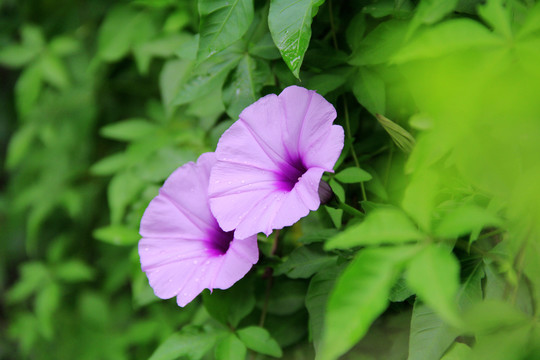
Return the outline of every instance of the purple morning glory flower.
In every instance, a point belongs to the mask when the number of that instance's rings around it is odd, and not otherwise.
[[[224,133],[219,141],[216,152],[217,162],[211,171],[209,193],[211,210],[225,232],[235,230],[235,236],[240,238],[263,232],[268,235],[275,229],[280,229],[293,224],[312,210],[316,210],[320,204],[318,190],[322,175],[325,171],[333,172],[333,167],[341,152],[344,144],[344,134],[342,126],[332,124],[337,115],[333,106],[317,93],[297,86],[287,87],[279,96],[273,94],[265,96],[243,110],[236,122]]]
[[[231,232],[222,231],[210,210],[207,193],[210,170],[216,161],[214,153],[207,153],[200,156],[196,164],[192,162],[185,164],[170,175],[156,197],[151,201],[141,220],[140,233],[142,237],[138,247],[142,268],[147,275],[151,286],[158,297],[165,299],[177,296],[177,304],[183,307],[191,301],[204,289],[227,289],[244,276],[258,259],[257,236],[239,238]]]

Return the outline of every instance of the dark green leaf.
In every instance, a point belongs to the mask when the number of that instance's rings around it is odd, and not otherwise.
[[[305,296],[307,289],[307,285],[304,281],[296,280],[283,280],[273,284],[267,304],[267,309],[269,313],[277,315],[290,315],[303,308]]]
[[[369,213],[363,222],[353,225],[329,240],[325,246],[326,249],[341,248],[350,248],[358,246],[364,246],[385,244],[398,244],[413,241],[420,240],[425,237],[405,214],[397,208],[378,208]]]
[[[284,274],[291,278],[308,278],[320,270],[326,268],[330,265],[336,262],[336,256],[330,256],[317,246],[311,245],[313,246],[301,246],[292,251],[284,262],[276,267],[274,273],[276,275],[280,275]]]
[[[237,331],[237,334],[241,341],[250,349],[259,353],[276,357],[282,357],[282,351],[277,342],[273,339],[266,329],[256,326],[250,326]]]
[[[255,308],[255,299],[252,281],[248,280],[243,280],[237,283],[232,287],[226,290],[222,290],[216,289],[211,293],[205,291],[203,294],[203,300],[205,308],[212,317],[217,320],[228,326],[236,327],[242,319],[248,315]]]
[[[199,48],[197,57],[199,62],[201,62],[224,49],[241,38],[247,31],[253,19],[253,0],[200,0],[198,2],[200,17],[200,31]]]
[[[301,65],[311,37],[311,27],[312,19],[316,14],[320,5],[325,1],[323,0],[301,0],[293,2],[286,0],[271,0],[268,21],[268,23],[272,37],[285,62],[293,74],[298,78]]]
[[[353,92],[358,102],[374,115],[378,113],[385,113],[386,109],[386,87],[382,78],[375,72],[365,67],[360,67],[357,74],[354,78]]]

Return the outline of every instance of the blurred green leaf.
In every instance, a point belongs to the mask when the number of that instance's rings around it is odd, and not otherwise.
[[[336,179],[343,183],[354,183],[365,182],[371,180],[372,176],[366,171],[362,169],[355,167],[349,167],[337,173],[335,176]]]
[[[216,341],[216,334],[212,333],[181,333],[174,333],[171,335],[154,351],[149,360],[173,360],[181,357],[185,357],[192,360],[199,360],[213,347]]]
[[[51,52],[46,52],[40,59],[40,63],[42,71],[43,79],[50,84],[60,89],[64,89],[69,86],[70,82],[67,70],[60,58]]]
[[[323,340],[318,356],[322,360],[336,359],[350,348],[366,334],[373,321],[386,309],[389,303],[388,296],[391,289],[398,277],[405,262],[416,250],[412,247],[393,247],[387,248],[366,249],[358,253],[356,257],[341,274],[331,294],[328,302]]]
[[[283,274],[291,278],[308,278],[320,270],[324,269],[336,262],[337,256],[331,256],[326,253],[318,246],[300,246],[292,251],[284,262],[277,266],[274,271],[274,275],[281,275]]]
[[[48,283],[49,275],[49,271],[43,263],[39,262],[26,262],[20,266],[20,278],[7,293],[6,300],[10,303],[17,303],[25,300],[39,290]]]
[[[38,48],[30,47],[22,45],[10,45],[2,47],[0,50],[0,64],[9,67],[18,68],[24,66],[32,61],[38,54],[40,49]]]
[[[269,297],[267,301],[267,309],[268,313],[278,315],[290,315],[303,308],[304,304],[305,296],[307,289],[307,285],[304,281],[296,280],[283,280],[276,283],[272,286]]]
[[[442,219],[435,228],[434,233],[438,237],[450,239],[465,235],[474,231],[478,231],[487,226],[498,226],[502,225],[502,221],[491,213],[488,210],[475,205],[463,205],[446,213]]]
[[[102,227],[94,230],[93,235],[98,240],[115,245],[121,245],[128,246],[136,244],[141,238],[137,230],[127,227],[123,225],[109,225],[111,226]]]
[[[145,119],[138,118],[134,118],[107,125],[100,129],[100,134],[105,137],[112,139],[123,141],[132,141],[141,138],[153,135],[157,128],[156,126]]]
[[[239,340],[237,336],[233,333],[231,333],[217,343],[215,350],[215,360],[244,360],[246,356],[247,351],[246,347],[243,342]]]
[[[478,6],[478,13],[482,19],[486,21],[496,32],[504,36],[505,38],[510,39],[512,38],[512,34],[511,17],[510,8],[506,6],[501,0],[487,0],[484,5]]]
[[[125,168],[126,162],[126,157],[124,153],[117,153],[101,159],[90,167],[90,172],[95,175],[99,175],[103,176],[108,175],[112,175],[121,170]]]
[[[48,46],[51,52],[60,57],[70,55],[80,50],[80,45],[78,41],[72,37],[65,35],[56,37],[52,39]]]
[[[54,273],[60,280],[68,282],[76,282],[92,280],[95,275],[94,269],[89,266],[85,263],[79,260],[73,259],[75,260],[69,260],[61,263],[54,268]]]
[[[6,162],[6,166],[8,169],[12,169],[15,167],[25,158],[32,146],[36,136],[37,130],[35,127],[29,124],[25,126],[20,127],[18,131],[14,133],[11,138],[9,143]]]
[[[200,32],[199,47],[197,57],[198,61],[201,62],[224,49],[241,38],[247,31],[253,19],[253,0],[200,0],[198,2],[200,18]]]
[[[424,249],[411,260],[407,270],[407,281],[409,285],[426,304],[436,311],[436,313],[449,323],[455,326],[460,324],[460,320],[457,314],[456,298],[459,287],[459,265],[455,257],[445,249],[434,245],[430,245]]]
[[[365,67],[360,67],[354,79],[353,88],[353,92],[358,102],[368,110],[371,114],[385,113],[386,109],[386,93],[385,84],[381,77],[375,72]]]
[[[432,213],[435,205],[435,198],[440,190],[439,183],[440,181],[439,174],[431,170],[420,170],[415,172],[406,189],[404,195],[402,202],[402,207],[410,217],[414,219],[419,226],[423,231],[428,232],[431,228]]]
[[[38,321],[39,321],[40,329],[44,337],[50,340],[52,339],[54,331],[54,323],[53,321],[55,313],[60,304],[60,287],[55,283],[50,281],[37,295],[34,302],[35,310]]]
[[[324,2],[324,0],[300,0],[292,3],[287,0],[271,0],[268,18],[268,25],[274,41],[281,54],[283,59],[296,78],[299,78],[299,74],[303,59],[311,38],[311,27],[312,19],[316,14],[319,8]]]
[[[459,1],[460,0],[425,0],[420,2],[415,10],[415,14],[411,22],[407,33],[408,37],[422,24],[431,24],[435,23],[439,21],[444,17],[454,11]]]
[[[336,209],[329,206],[324,206],[325,209],[329,215],[335,227],[338,229],[340,228],[342,224],[342,220],[343,210],[341,209]]]
[[[455,342],[450,348],[447,353],[445,353],[441,360],[463,360],[470,359],[472,355],[472,353],[471,348],[467,345],[463,343]]]
[[[394,142],[399,149],[406,153],[410,153],[414,147],[415,143],[415,140],[411,134],[400,126],[394,122],[382,115],[376,113],[376,118],[382,126],[391,137]]]
[[[42,70],[40,66],[34,64],[25,68],[21,74],[15,86],[16,105],[18,113],[22,118],[28,115],[34,107],[40,94],[42,87]]]
[[[358,246],[364,246],[386,244],[398,244],[407,242],[420,240],[426,237],[416,227],[412,221],[401,211],[395,208],[380,208],[374,210],[368,214],[363,222],[349,227],[328,241],[325,245],[325,249],[340,248],[350,248]]]
[[[110,181],[107,192],[110,209],[110,213],[111,223],[115,225],[120,223],[125,213],[125,211],[135,196],[137,196],[143,188],[144,184],[140,178],[135,176],[130,172],[122,172],[115,175]],[[122,240],[123,236],[116,239]]]
[[[246,346],[248,348],[259,353],[276,357],[281,357],[283,354],[281,349],[277,342],[273,339],[266,329],[256,326],[251,326],[244,328],[237,331],[237,334],[240,339]]]
[[[165,58],[171,56],[184,47],[182,46],[192,40],[193,36],[185,33],[176,33],[174,34],[170,34],[136,45],[133,50],[139,72],[143,74],[148,74],[151,61],[153,57],[160,57]]]

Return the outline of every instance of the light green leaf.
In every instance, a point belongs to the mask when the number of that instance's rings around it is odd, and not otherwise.
[[[422,24],[433,24],[439,21],[447,15],[454,11],[457,5],[459,0],[424,0],[420,2],[415,10],[415,14],[410,24],[408,31],[408,37]]]
[[[372,176],[366,171],[362,169],[355,167],[351,167],[343,170],[336,174],[335,177],[338,180],[343,183],[354,183],[365,182],[371,180]]]
[[[39,322],[41,332],[46,339],[51,340],[54,334],[54,326],[55,322],[53,321],[55,313],[60,304],[60,288],[55,282],[50,282],[47,286],[42,289],[37,295],[35,299],[34,304],[36,315]]]
[[[139,44],[134,47],[133,51],[138,69],[141,74],[147,74],[149,70],[150,64],[153,57],[161,57],[163,58],[168,57],[174,54],[178,51],[182,49],[183,45],[192,40],[193,36],[185,33],[176,33],[167,35]]]
[[[131,141],[148,136],[152,136],[156,130],[156,126],[145,119],[137,118],[125,120],[108,125],[105,126],[100,129],[100,133],[103,137],[123,141]]]
[[[430,245],[424,249],[416,256],[411,261],[409,265],[406,278],[409,285],[426,304],[436,311],[438,315],[450,324],[455,326],[460,324],[460,320],[457,314],[457,309],[456,298],[459,287],[459,264],[455,257],[445,249],[434,245]]]
[[[21,28],[21,33],[22,43],[26,46],[36,48],[41,50],[45,44],[45,39],[43,35],[43,32],[41,28],[37,26],[28,24],[24,24]]]
[[[526,324],[529,320],[525,314],[517,309],[511,304],[501,300],[488,299],[480,302],[477,302],[467,310],[464,316],[465,322],[465,329],[479,333],[492,333],[498,330],[503,330],[515,326]]]
[[[374,210],[368,214],[363,222],[351,226],[328,241],[325,246],[326,249],[341,248],[350,248],[358,246],[364,246],[386,244],[397,244],[424,239],[425,235],[418,231],[414,224],[403,212],[396,208],[380,208]]]
[[[339,229],[340,228],[342,224],[342,220],[343,210],[341,209],[336,209],[329,206],[324,206],[325,209],[328,213],[335,227]]]
[[[475,205],[463,205],[446,213],[433,232],[437,237],[450,239],[465,235],[474,231],[480,230],[487,226],[499,226],[503,223],[499,218],[495,216],[486,209]]]
[[[69,36],[57,36],[51,41],[48,47],[52,53],[58,56],[63,56],[70,55],[78,51],[80,46],[78,41],[73,38]]]
[[[377,73],[365,67],[360,67],[354,79],[353,88],[353,92],[358,102],[374,115],[378,113],[385,113],[386,109],[386,90],[384,81]]]
[[[426,360],[439,359],[454,341],[459,334],[458,330],[447,324],[428,306],[422,303],[417,299],[415,302],[411,319],[411,330],[409,344],[409,353],[408,360]]]
[[[281,54],[283,59],[295,77],[299,78],[299,73],[301,65],[311,37],[311,27],[312,19],[316,14],[320,5],[324,4],[324,0],[301,0],[292,2],[289,0],[271,0],[268,18],[268,23],[271,34],[274,41]]]
[[[200,31],[199,48],[197,56],[198,61],[201,62],[224,49],[241,38],[247,31],[253,19],[253,0],[198,0],[200,19]]]
[[[360,252],[344,271],[337,281],[336,285],[329,298],[322,344],[320,350],[317,354],[317,359],[324,360],[331,360],[336,359],[350,348],[366,334],[373,321],[386,309],[389,303],[388,296],[391,289],[398,277],[404,264],[416,251],[416,247],[393,247],[387,248],[366,249]]]
[[[231,333],[217,343],[215,351],[215,360],[244,360],[246,356],[247,350],[246,346],[242,343],[235,334]]]
[[[130,172],[123,172],[115,175],[111,180],[109,184],[107,193],[110,210],[111,224],[119,224],[123,217],[127,207],[131,202],[142,190],[145,184],[143,182],[139,177],[135,176]],[[121,239],[119,236],[114,239]]]
[[[486,21],[496,32],[504,36],[505,38],[510,39],[512,38],[511,17],[511,13],[510,8],[504,5],[502,0],[487,0],[485,4],[478,7],[478,13],[482,19]]]
[[[345,191],[343,187],[338,182],[333,179],[330,179],[328,183],[330,186],[335,195],[338,199],[340,202],[344,203],[346,199],[345,198]]]
[[[257,100],[260,96],[260,92],[266,80],[272,75],[268,63],[262,60],[257,60],[246,54],[243,56],[234,72],[232,74],[232,78],[230,82],[226,84],[223,90],[223,100],[226,106],[228,115],[233,119],[237,119],[242,110]]]
[[[274,275],[285,275],[291,278],[308,278],[320,270],[325,268],[335,263],[337,258],[336,256],[332,256],[322,251],[319,246],[311,245],[313,246],[301,246],[293,250],[286,259],[285,261],[277,266],[274,271]]]
[[[256,326],[250,326],[245,328],[244,328],[237,331],[237,334],[240,339],[246,346],[248,348],[259,353],[276,357],[282,357],[282,351],[279,345],[271,336],[266,329]]]
[[[216,341],[216,334],[212,333],[174,333],[161,343],[148,360],[172,360],[184,357],[193,360],[199,360],[213,347]]]
[[[537,3],[533,8],[528,11],[527,17],[524,22],[522,26],[517,33],[517,38],[520,39],[532,35],[536,32],[540,30],[540,3]]]
[[[44,264],[40,262],[26,262],[20,266],[20,276],[18,280],[9,290],[6,295],[6,299],[8,303],[17,303],[25,300],[40,289],[47,284],[47,281],[50,275],[48,270]]]
[[[471,48],[486,48],[503,45],[501,40],[495,36],[486,28],[476,21],[465,18],[459,18],[445,21],[440,24],[430,27],[414,38],[404,46],[392,57],[391,61],[398,64],[414,60],[434,58]]]
[[[435,199],[439,191],[439,174],[430,170],[418,170],[413,176],[405,191],[402,203],[402,206],[408,215],[412,217],[423,231],[429,232],[431,228],[432,211],[434,207]]]
[[[115,245],[123,245],[130,246],[135,244],[139,241],[141,237],[137,230],[121,225],[109,225],[111,226],[102,227],[94,230],[93,237],[101,241]]]
[[[457,342],[452,345],[448,351],[441,359],[442,360],[467,360],[472,358],[472,351],[470,347],[463,343],[462,343]]]
[[[415,144],[415,140],[411,134],[400,126],[394,122],[382,115],[376,113],[376,118],[390,136],[398,148],[407,154],[411,152]]]

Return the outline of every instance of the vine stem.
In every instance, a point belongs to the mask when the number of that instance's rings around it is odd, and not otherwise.
[[[347,136],[351,143],[350,147],[351,153],[353,157],[356,168],[360,168],[358,157],[355,151],[353,144],[353,139],[350,125],[350,121],[348,109],[347,99],[344,97],[343,99],[344,103],[345,123]],[[362,197],[364,201],[367,201],[367,199],[365,187],[364,182],[360,182]]]
[[[268,278],[267,284],[265,292],[265,296],[260,318],[259,321],[259,327],[263,327],[266,318],[270,293],[273,283],[273,268],[269,266],[264,271],[263,277]],[[278,245],[279,238],[279,234],[280,230],[276,230],[270,254],[275,255]]]

